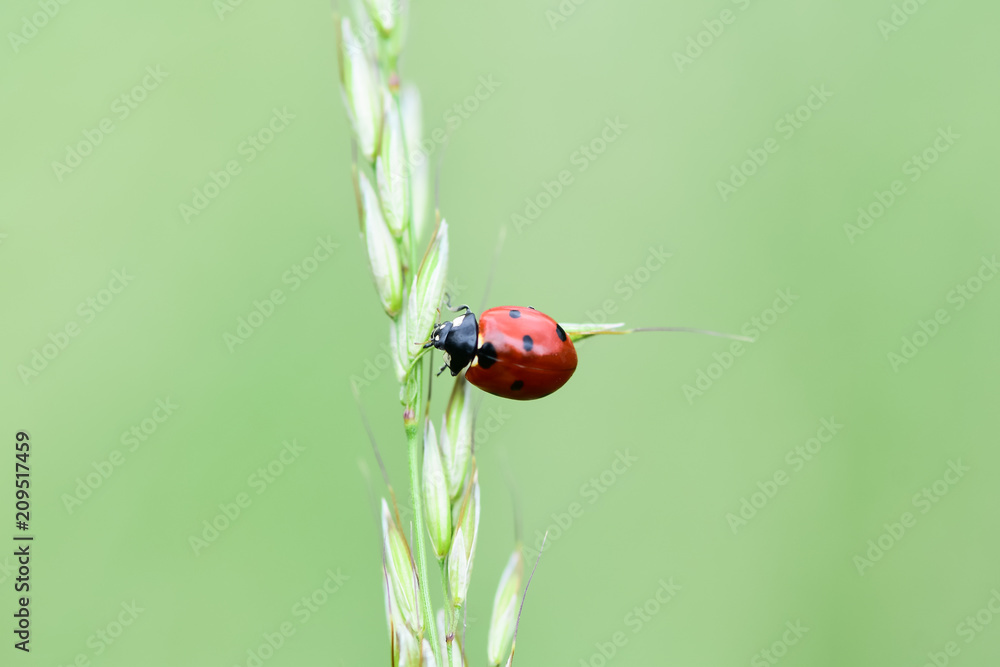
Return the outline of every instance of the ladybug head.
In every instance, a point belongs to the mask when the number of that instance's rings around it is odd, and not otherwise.
[[[478,336],[478,324],[474,313],[468,311],[452,321],[443,322],[435,325],[428,343],[424,347],[434,347],[443,351],[445,365],[441,370],[448,368],[454,377],[473,361],[477,352]]]

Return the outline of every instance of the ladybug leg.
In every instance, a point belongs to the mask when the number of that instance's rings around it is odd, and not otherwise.
[[[446,294],[445,297],[445,306],[449,311],[453,312],[457,312],[462,310],[469,311],[470,307],[464,304],[456,307],[452,307],[450,301],[450,295]]]
[[[437,374],[435,375],[440,376],[447,368],[448,370],[448,364],[444,364],[439,370]]]

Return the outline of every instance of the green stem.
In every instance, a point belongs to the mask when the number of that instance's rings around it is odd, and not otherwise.
[[[437,636],[436,621],[430,599],[428,583],[426,551],[425,546],[425,518],[422,500],[422,491],[419,462],[423,446],[423,425],[425,411],[422,369],[424,365],[421,359],[412,369],[417,385],[415,400],[410,404],[404,417],[404,424],[408,443],[411,495],[411,500],[415,516],[415,547],[421,603],[425,630],[438,664],[441,664],[441,656]]]

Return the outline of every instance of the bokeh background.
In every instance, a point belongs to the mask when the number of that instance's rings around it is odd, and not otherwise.
[[[402,74],[422,91],[427,132],[455,119],[441,173],[441,205],[451,225],[450,287],[459,301],[480,304],[499,229],[509,228],[488,304],[530,304],[567,323],[597,319],[756,332],[758,341],[733,358],[728,340],[678,334],[648,334],[583,341],[576,377],[551,398],[522,404],[483,396],[478,444],[484,511],[470,598],[467,646],[473,664],[485,664],[485,638],[495,585],[515,539],[509,476],[517,487],[526,544],[552,531],[524,608],[517,651],[518,665],[854,665],[995,664],[1000,656],[998,494],[1000,235],[997,203],[999,6],[985,2],[548,2],[468,3],[415,0]],[[1,651],[4,665],[246,665],[283,623],[295,630],[264,665],[381,665],[387,657],[377,525],[368,485],[358,464],[375,465],[350,389],[351,376],[364,379],[362,398],[396,487],[405,491],[407,474],[396,379],[384,368],[387,325],[369,280],[350,182],[349,131],[337,84],[334,28],[328,2],[68,3],[11,0],[0,7],[3,132],[0,191],[0,428],[4,441],[4,542],[13,536],[13,434],[26,429],[32,442],[32,653],[15,652],[9,629]],[[282,300],[244,342],[226,343],[244,317],[277,289]],[[515,221],[564,169],[573,180],[529,225]],[[15,603],[13,559],[0,557],[0,606],[9,626]],[[238,169],[195,216],[182,211],[231,160]],[[236,508],[240,515],[204,545],[205,524]],[[67,151],[82,141],[96,144],[66,171]],[[608,121],[620,124],[613,144],[596,143]],[[500,85],[473,105],[481,78]],[[435,415],[451,384],[436,382]]]

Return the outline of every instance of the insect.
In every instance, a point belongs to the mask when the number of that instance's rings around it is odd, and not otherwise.
[[[544,397],[558,390],[570,379],[577,367],[577,356],[573,339],[599,334],[624,334],[642,331],[680,331],[706,334],[739,340],[750,341],[747,337],[682,327],[664,327],[614,330],[610,328],[578,331],[573,324],[575,336],[570,336],[563,327],[549,316],[531,307],[504,306],[488,309],[478,318],[466,304],[449,310],[463,313],[453,320],[436,324],[424,349],[432,347],[443,351],[444,364],[438,374],[448,369],[454,377],[466,368],[466,378],[470,383],[491,394],[517,400],[530,400]]]
[[[485,310],[478,320],[468,306],[461,306],[453,310],[464,312],[455,319],[435,325],[430,340],[424,347],[433,347],[442,350],[445,363],[438,374],[448,368],[454,377],[467,367],[466,378],[470,383],[491,394],[517,400],[529,400],[544,397],[559,389],[570,379],[577,367],[577,354],[572,341],[563,328],[552,318],[530,307],[503,306]]]

